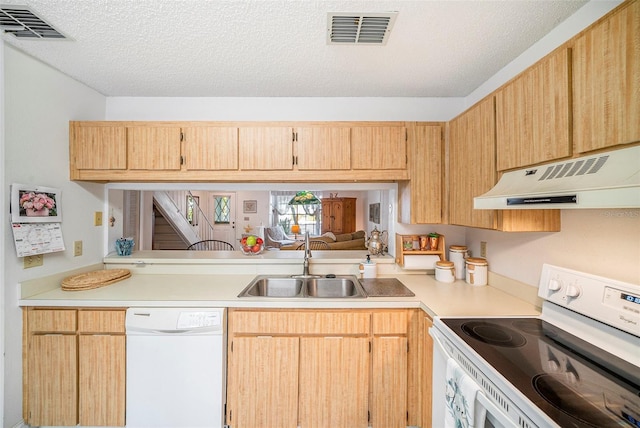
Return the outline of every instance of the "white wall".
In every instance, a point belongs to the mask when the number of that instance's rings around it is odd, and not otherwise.
[[[4,398],[4,417],[3,426],[12,426],[21,421],[22,399],[22,324],[21,311],[18,306],[20,281],[65,271],[100,262],[103,256],[103,228],[93,226],[93,211],[102,211],[104,204],[103,184],[81,184],[69,181],[68,120],[92,120],[103,119],[105,115],[105,97],[55,70],[5,44],[4,49],[4,77],[5,101],[4,122],[3,205],[8,199],[8,188],[11,183],[42,185],[61,189],[63,235],[66,251],[44,255],[44,266],[23,270],[23,259],[16,256],[10,228],[7,207],[1,213],[4,243],[3,248],[4,276],[3,280],[5,337]],[[77,240],[83,240],[84,254],[79,257],[73,257],[73,242]]]
[[[474,254],[479,255],[480,241],[487,242],[487,256],[490,270],[503,275],[537,287],[541,269],[543,263],[549,263],[622,281],[640,284],[640,209],[617,210],[562,210],[562,231],[555,233],[510,233],[476,229],[467,229],[467,243]]]
[[[380,121],[447,121],[463,110],[464,98],[319,98],[300,97],[294,98],[281,97],[271,98],[203,98],[129,97],[108,97],[107,102],[107,113],[106,120],[187,120],[200,121],[204,120],[219,121],[359,121],[363,120]]]

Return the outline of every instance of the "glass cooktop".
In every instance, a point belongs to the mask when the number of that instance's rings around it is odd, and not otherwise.
[[[640,369],[633,365],[551,324],[536,318],[501,318],[455,319],[442,318],[443,322],[459,337],[539,408],[562,427],[602,427],[632,426],[640,428]]]

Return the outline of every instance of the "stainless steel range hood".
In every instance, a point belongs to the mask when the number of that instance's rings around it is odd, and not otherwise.
[[[490,191],[474,199],[474,209],[568,209],[601,208],[640,208],[640,146],[626,148],[505,173]]]

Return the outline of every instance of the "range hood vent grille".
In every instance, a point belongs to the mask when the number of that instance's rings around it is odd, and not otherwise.
[[[328,13],[328,23],[327,44],[354,44],[385,45],[396,18],[398,12],[390,12],[388,13],[368,13],[364,14],[344,13]]]
[[[26,6],[8,5],[0,5],[0,28],[6,33],[11,34],[17,38],[27,40],[54,39],[60,40],[66,38],[65,36],[37,15]]]
[[[575,176],[581,176],[587,174],[594,174],[601,170],[607,161],[609,157],[608,155],[597,158],[591,158],[583,160],[572,161],[547,167],[547,168],[538,181],[549,180],[567,178]],[[529,170],[528,173],[534,174],[538,170]]]

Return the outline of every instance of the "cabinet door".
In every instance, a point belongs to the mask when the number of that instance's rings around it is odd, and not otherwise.
[[[183,145],[183,152],[185,165],[187,170],[238,170],[238,128],[232,127],[189,127],[183,129],[184,138]]]
[[[346,127],[332,128],[334,127],[317,127],[313,128],[296,128],[296,135],[297,165],[299,170],[347,170],[351,168],[350,149],[350,128]]]
[[[409,165],[410,181],[399,183],[399,198],[398,215],[400,223],[415,224],[436,224],[442,222],[443,162],[442,126],[438,125],[415,125],[409,129]]]
[[[300,342],[300,360],[301,364],[300,377],[299,424],[300,428],[315,427],[367,427],[369,376],[369,339],[364,337],[301,337]]]
[[[331,231],[339,234],[343,233],[343,226],[342,228],[344,218],[343,207],[343,203],[340,201],[331,202]]]
[[[450,122],[450,143],[449,224],[486,228],[494,228],[494,210],[473,210],[473,198],[490,190],[496,181],[495,154],[495,136],[494,99],[490,96]]]
[[[322,201],[322,209],[321,230],[323,234],[329,231],[332,231],[333,226],[332,201]]]
[[[382,170],[391,169],[406,169],[407,165],[406,138],[406,127],[384,127],[353,127],[351,130],[351,137],[352,169],[359,169]],[[381,175],[381,179],[385,178]]]
[[[298,397],[299,339],[295,337],[237,337],[233,338],[228,357],[227,423],[235,428],[282,427],[297,427]]]
[[[569,95],[570,90],[568,49],[562,49],[537,63],[496,93],[496,144],[497,170],[501,171],[540,163],[566,157],[571,154]]]
[[[77,380],[77,344],[75,335],[33,335],[29,337],[28,372],[28,390],[27,394],[28,410],[27,414],[29,426],[66,426],[77,425],[77,401],[78,397]]]
[[[70,131],[71,133],[71,151],[70,156],[72,160],[72,167],[75,162],[75,169],[88,170],[123,170],[127,168],[127,151],[126,128],[123,126],[72,126]]]
[[[383,336],[373,338],[372,367],[372,389],[371,422],[373,427],[390,428],[395,427],[402,428],[407,427],[407,337],[399,336]]]
[[[293,129],[290,127],[241,127],[239,130],[240,169],[247,170],[293,170]]]
[[[125,426],[125,394],[126,340],[124,335],[82,335],[78,337],[79,347],[79,424],[85,426]]]
[[[574,146],[577,152],[581,153],[622,144],[640,141],[640,103],[638,97],[640,89],[640,1],[630,1],[623,8],[586,31],[575,42],[573,49],[573,128]]]
[[[131,170],[179,170],[181,167],[181,141],[180,143],[181,129],[178,127],[173,127],[150,126],[146,127],[127,127],[127,140],[128,168]]]

